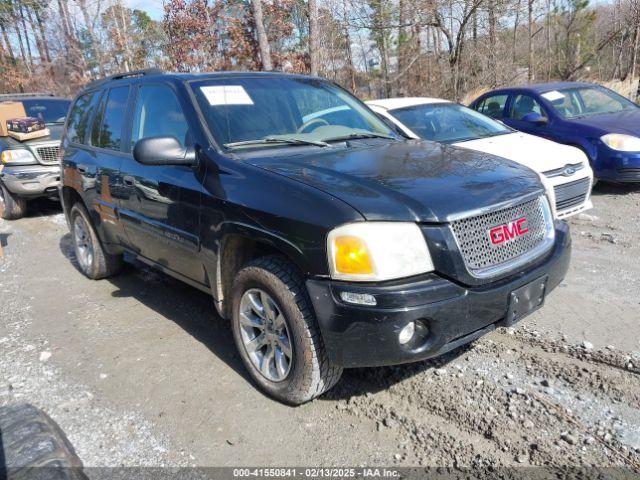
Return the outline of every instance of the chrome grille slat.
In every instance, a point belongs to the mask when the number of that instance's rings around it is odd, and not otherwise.
[[[585,178],[560,185],[555,186],[554,190],[556,198],[556,210],[559,211],[578,205],[584,201],[588,193],[590,182],[589,178]]]
[[[555,169],[549,170],[542,173],[548,178],[552,178],[558,176],[571,176],[576,172],[584,168],[584,164],[581,162],[573,164],[567,164],[562,167]],[[573,173],[567,175],[564,173],[567,168],[573,169]]]
[[[454,221],[451,226],[467,269],[473,274],[492,269],[501,265],[518,263],[518,259],[544,246],[549,233],[550,221],[545,214],[544,208],[548,209],[542,196],[516,205],[491,212]],[[508,223],[526,216],[526,226],[529,231],[525,234],[498,245],[493,245],[490,239],[489,230],[495,227]]]
[[[43,146],[35,147],[36,152],[39,159],[41,163],[46,164],[53,165],[58,163],[59,145],[49,145]]]

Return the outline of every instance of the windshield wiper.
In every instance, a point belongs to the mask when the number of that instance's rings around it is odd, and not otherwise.
[[[306,140],[297,138],[268,136],[261,139],[233,142],[224,144],[225,147],[230,148],[256,145],[281,143],[295,145],[310,145],[322,147],[326,147],[330,146],[327,142],[321,141]]]
[[[393,136],[385,134],[373,132],[354,132],[354,133],[332,137],[324,138],[321,140],[324,142],[338,141],[358,139],[374,138],[395,139]]]

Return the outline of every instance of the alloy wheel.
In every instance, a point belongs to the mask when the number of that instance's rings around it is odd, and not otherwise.
[[[252,365],[263,376],[269,380],[275,382],[283,381],[288,375],[290,371],[293,357],[293,352],[287,322],[281,309],[269,294],[260,289],[254,288],[246,291],[241,298],[239,316],[239,329],[243,344]]]
[[[85,270],[90,270],[93,259],[93,247],[87,224],[81,216],[76,216],[73,229],[74,235],[74,240],[76,248],[77,259],[81,267]]]

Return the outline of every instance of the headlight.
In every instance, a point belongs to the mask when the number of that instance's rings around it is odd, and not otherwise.
[[[623,134],[619,134],[616,133],[612,134],[608,134],[601,137],[601,140],[610,148],[617,151],[634,152],[640,151],[640,138],[634,136]]]
[[[31,152],[25,149],[16,149],[14,150],[6,150],[1,153],[1,160],[3,164],[10,165],[24,165],[37,163],[35,158]]]
[[[418,226],[413,223],[387,222],[362,222],[344,225],[331,231],[328,236],[328,252],[331,277],[335,279],[361,281],[379,281],[411,276],[432,271],[433,265],[425,240]]]

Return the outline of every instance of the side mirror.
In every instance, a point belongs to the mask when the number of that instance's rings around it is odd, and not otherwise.
[[[133,149],[133,156],[136,161],[142,164],[149,165],[194,165],[196,162],[195,150],[191,147],[183,147],[175,137],[171,136],[160,136],[156,137],[150,137],[141,139],[136,142]]]
[[[533,112],[526,114],[522,119],[523,121],[540,125],[546,124],[549,120],[547,118],[537,113]]]

